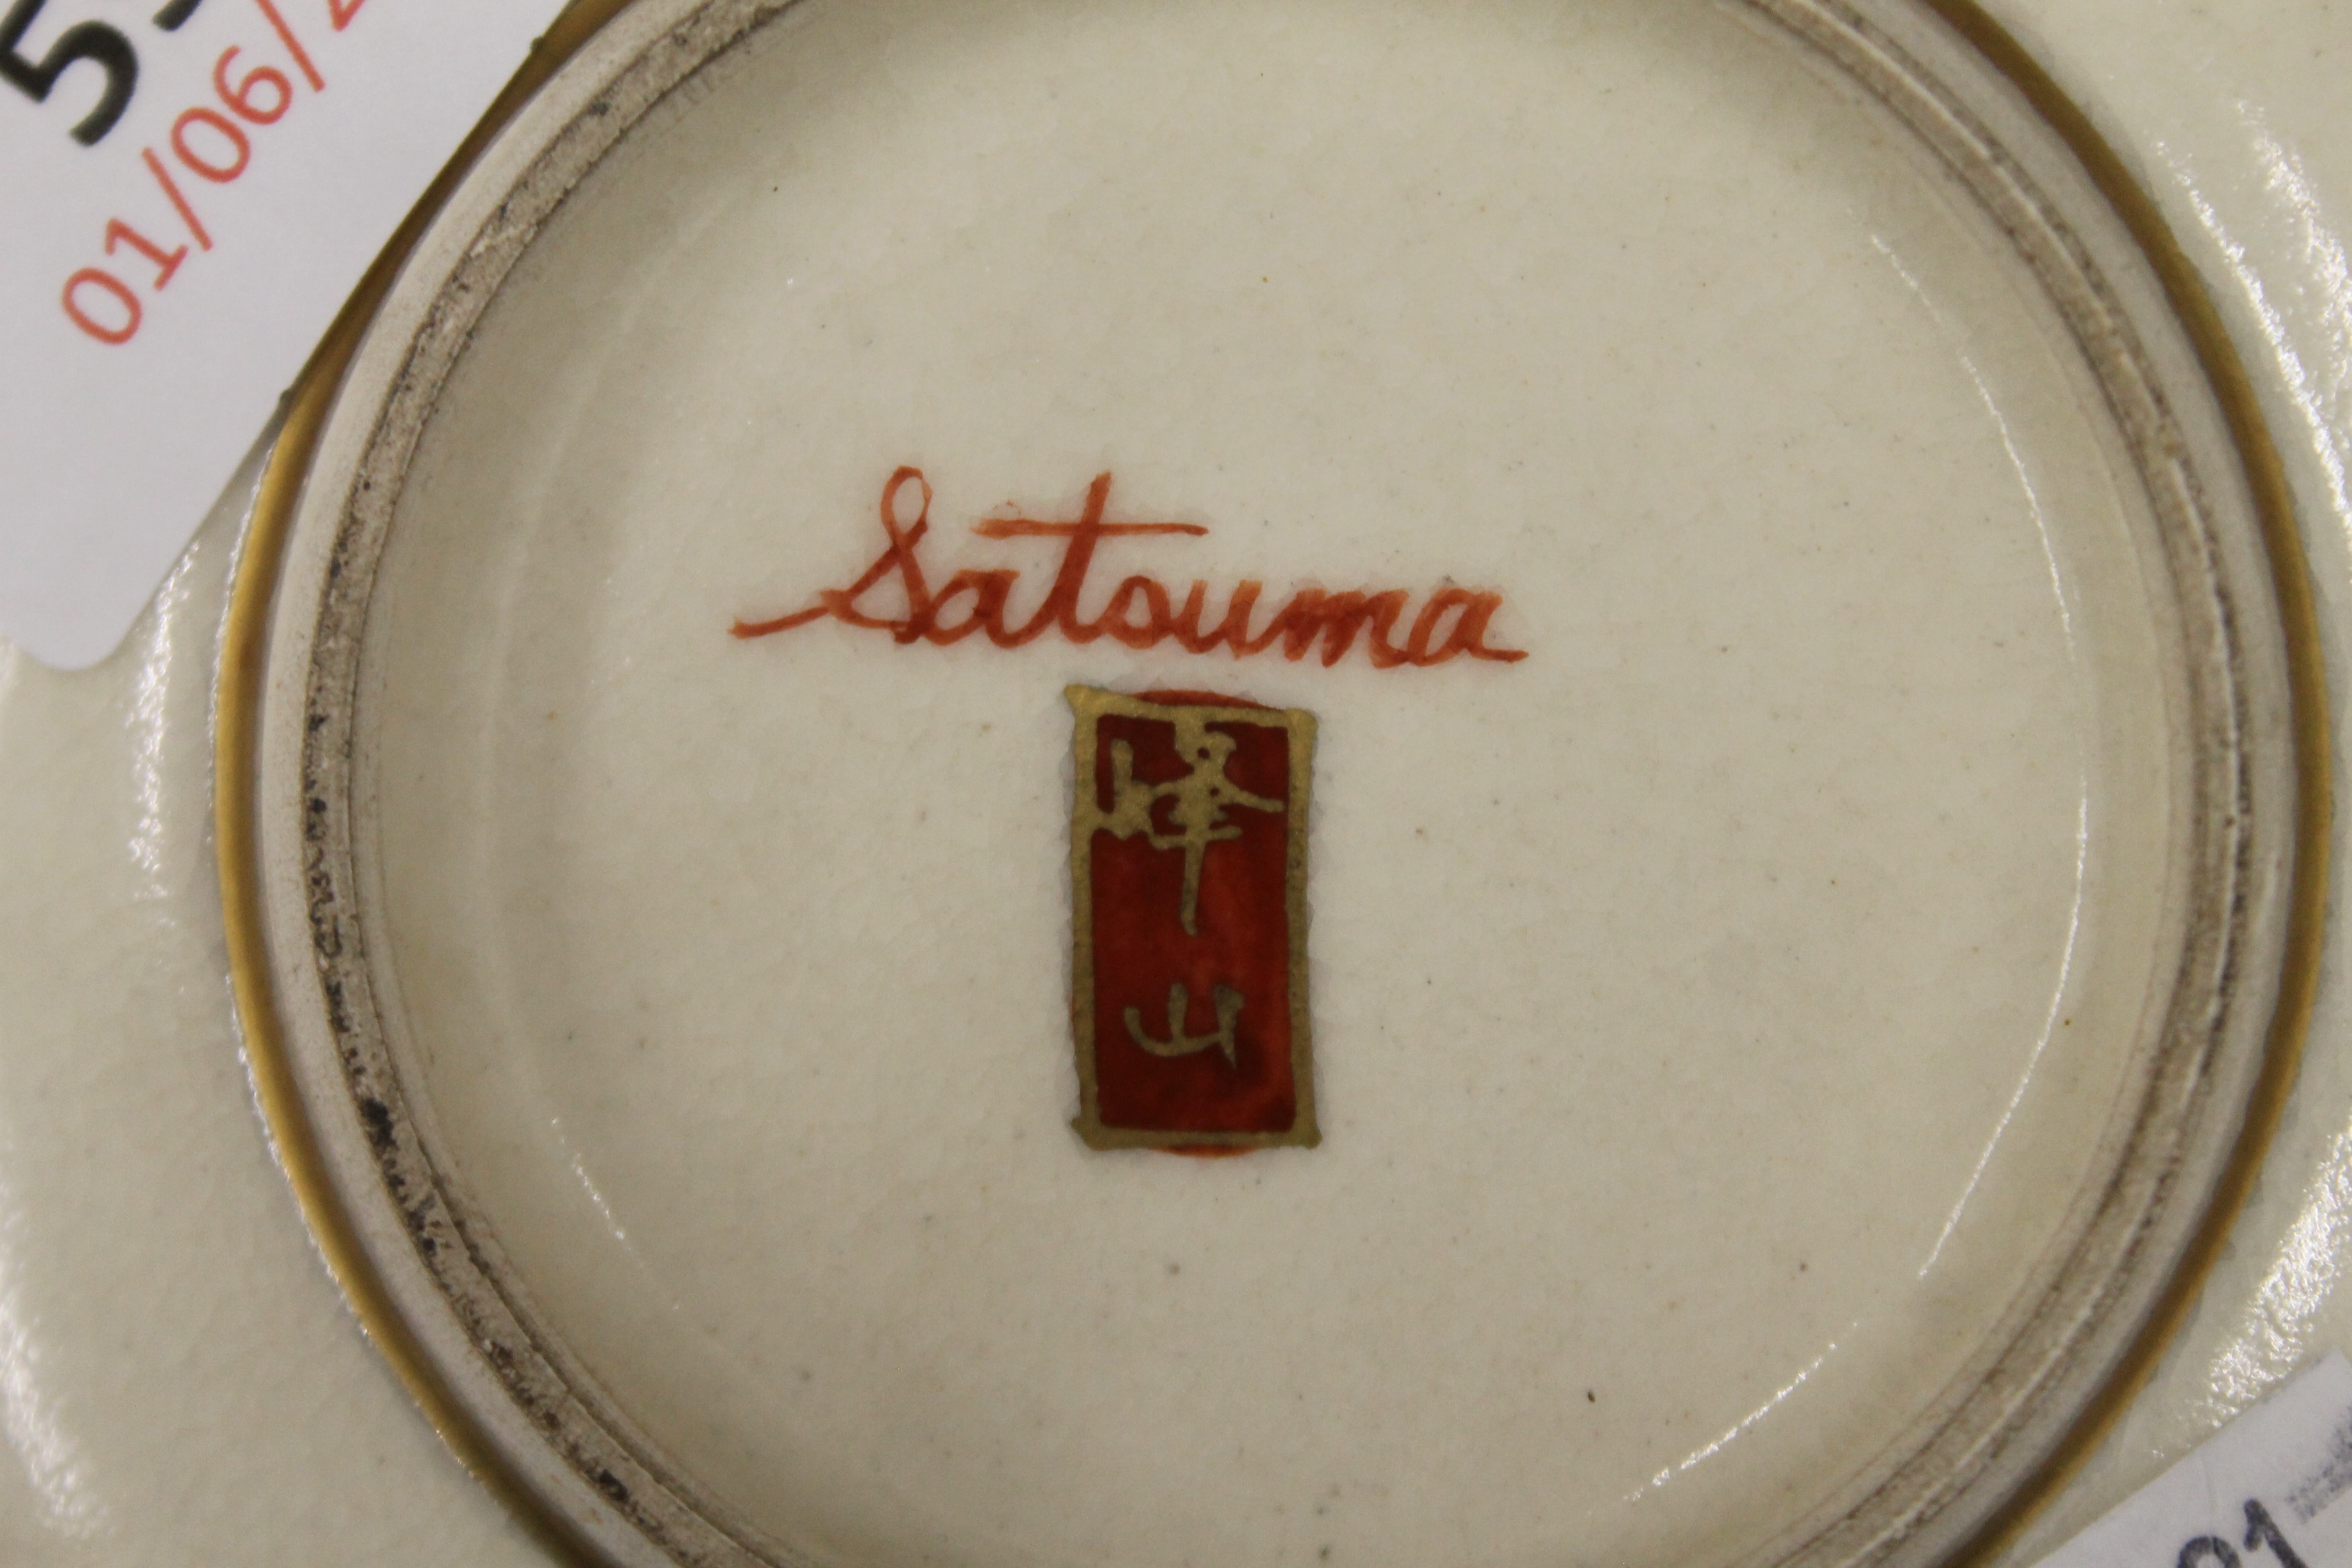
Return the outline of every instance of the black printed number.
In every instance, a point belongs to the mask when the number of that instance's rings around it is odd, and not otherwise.
[[[2291,1546],[2261,1500],[2248,1499],[2243,1504],[2245,1525],[2243,1546],[2247,1552],[2266,1552],[2275,1561],[2276,1568],[2308,1568],[2304,1559]],[[2179,1550],[2175,1568],[2251,1568],[2229,1541],[2214,1535],[2202,1535],[2188,1541]]]
[[[96,144],[116,124],[129,104],[138,74],[137,59],[129,41],[115,28],[98,22],[81,22],[65,30],[37,62],[20,54],[18,47],[42,9],[45,0],[16,0],[0,25],[0,78],[37,102],[46,100],[60,77],[79,62],[90,61],[104,68],[108,85],[97,104],[70,132],[75,140],[86,146]]]
[[[2305,1562],[2289,1543],[2263,1503],[2257,1500],[2246,1500],[2243,1504],[2245,1525],[2243,1547],[2247,1552],[2267,1552],[2278,1568],[2309,1568]],[[2229,1541],[2214,1535],[2202,1535],[2188,1541],[2179,1551],[2174,1568],[2255,1568],[2245,1562]]]
[[[2265,1548],[2277,1559],[2281,1568],[2308,1568],[2304,1561],[2288,1543],[2266,1510],[2259,1500],[2249,1500],[2242,1505],[2247,1526],[2243,1543],[2248,1550]]]

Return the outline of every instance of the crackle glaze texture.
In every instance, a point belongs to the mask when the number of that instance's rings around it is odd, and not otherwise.
[[[2084,677],[2068,632],[2128,646],[2131,617],[2101,602],[2096,532],[2049,539],[2035,498],[2070,479],[2060,411],[2002,427],[2036,369],[1996,343],[1956,351],[1936,212],[1820,195],[1869,185],[1771,44],[1727,31],[1709,48],[1758,51],[1730,105],[1668,72],[1646,78],[1660,135],[1699,135],[1710,114],[1769,132],[1691,223],[1741,234],[1721,273],[1657,311],[1654,268],[1612,255],[1606,191],[1563,204],[1580,265],[1619,269],[1605,384],[1538,338],[1501,345],[1592,445],[1554,475],[1564,513],[1603,508],[1632,474],[1706,451],[1710,396],[1748,422],[1680,483],[1737,498],[1777,547],[1732,556],[1652,531],[1568,548],[1475,484],[1405,489],[1341,454],[1245,483],[1151,453],[1172,433],[1312,444],[1266,414],[1377,388],[1396,404],[1383,455],[1452,474],[1462,402],[1421,375],[1439,348],[1494,327],[1478,290],[1506,292],[1555,258],[1514,253],[1445,176],[1446,136],[1480,129],[1392,125],[1286,149],[1315,171],[1296,188],[1223,193],[1276,212],[1413,158],[1428,200],[1461,204],[1454,254],[1478,289],[1374,277],[1336,298],[1301,287],[1328,235],[1312,223],[1263,254],[1186,258],[1260,286],[1228,321],[1128,309],[1114,321],[1089,265],[1180,232],[1186,103],[1260,101],[1213,50],[1171,79],[1164,102],[985,101],[987,38],[840,40],[838,155],[744,154],[722,113],[613,187],[637,247],[549,267],[539,302],[486,333],[473,378],[478,415],[435,459],[445,534],[402,584],[420,699],[396,719],[432,765],[387,802],[387,841],[473,834],[385,890],[432,982],[407,994],[419,1011],[480,1008],[528,1049],[451,1048],[451,1133],[602,1372],[740,1499],[796,1479],[761,1504],[846,1555],[896,1560],[980,1517],[1006,1559],[1080,1561],[1135,1527],[1106,1501],[1138,1479],[1173,1472],[1216,1489],[1230,1530],[1198,1549],[1244,1560],[1560,1560],[1570,1540],[1715,1546],[1710,1513],[1771,1494],[1967,1333],[2066,1179],[2064,1147],[2021,1124],[1993,1142],[2021,1078],[2054,1126],[2113,1069],[2052,1023],[2132,948],[2127,924],[2068,941],[2075,912],[2133,867],[2135,729],[2085,719],[2151,700]],[[0,653],[0,1551],[11,1563],[465,1562],[522,1568],[543,1554],[446,1456],[352,1327],[307,1245],[249,1109],[206,844],[205,703],[236,490],[113,660],[64,678]],[[992,844],[1044,832],[1066,812],[1059,666],[1029,694],[992,649],[859,649],[824,627],[705,658],[733,614],[768,613],[867,559],[874,468],[920,457],[942,484],[939,546],[966,550],[970,521],[1006,500],[1066,511],[1088,479],[1118,463],[1136,516],[1166,512],[1246,540],[1262,518],[1301,519],[1273,578],[1507,587],[1524,668],[1218,666],[1216,684],[1316,710],[1327,747],[1318,777],[1317,990],[1355,1054],[1323,1057],[1327,1146],[1211,1163],[1087,1153],[1066,1127],[1066,1057],[1025,1054],[1021,1020],[1055,1026],[1054,861],[1009,881],[975,868]],[[2156,4],[1995,6],[2133,159],[2207,273],[2264,395],[2309,528],[2336,689],[2352,606],[2352,157],[2333,95],[2352,19],[2296,4],[2224,13]],[[2352,1067],[2336,974],[2267,1175],[2195,1320],[2129,1417],[2016,1559],[2029,1562],[2352,1328]],[[961,330],[857,307],[883,258],[907,247],[942,286],[1015,258],[1065,207],[988,195],[1029,137],[1089,111],[1136,129],[1097,151],[1167,158],[1158,199],[1058,237],[1052,341],[1034,315]],[[776,262],[811,211],[868,242],[828,285],[837,343],[785,365],[709,357],[736,317],[724,288],[632,315],[622,269]],[[1658,354],[1775,330],[1741,293],[1742,268],[1821,277],[1837,307],[1787,323],[1789,382],[1771,390],[1841,408],[1854,451],[1766,457],[1751,388],[1667,403]],[[1891,546],[1799,501],[1889,429],[1934,430],[1923,462],[1961,477],[1906,510],[1937,570],[1916,597],[1837,594],[1839,560]],[[1209,332],[1245,360],[1297,313],[1380,312],[1384,363],[1255,363],[1230,405],[1156,401],[1154,370]],[[1572,123],[1508,85],[1558,35],[1499,34],[1408,57],[1362,51],[1367,103],[1384,71],[1456,73],[1539,150]],[[1133,429],[1058,440],[1040,362],[1119,389]],[[679,1037],[881,1038],[740,1071],[701,1072]],[[761,518],[788,466],[804,499],[762,529],[665,539],[652,497]],[[1490,738],[1507,711],[1569,714],[1611,741],[1516,756]],[[883,889],[816,851],[894,834],[927,869]],[[1691,888],[1748,951],[1709,950],[1706,986],[1675,984]],[[1544,1055],[1559,1022],[1641,1031],[1654,1051],[1607,1063]],[[1790,1107],[1850,1095],[1873,1111],[1829,1146],[1776,1142]],[[1838,1000],[1819,1038],[1758,1040],[1750,1022],[1801,986]],[[1561,838],[1556,794],[1630,802],[1635,821],[1578,851]],[[694,887],[632,903],[656,880],[641,858],[678,841],[724,847]],[[1555,969],[1531,931],[1569,913],[1609,984]],[[808,414],[788,449],[730,421],[743,404],[793,395]],[[896,1182],[865,1183],[857,1157],[913,1125],[927,1153]],[[1075,673],[1119,685],[1170,684],[1171,665],[1098,649]],[[1254,1491],[1251,1453],[1330,1474],[1299,1500]],[[1474,944],[1398,910],[1478,908],[1507,934]],[[1641,1124],[1632,1161],[1596,1170],[1574,1141]],[[826,732],[896,759],[828,784]],[[1094,1478],[1041,1538],[1035,1500],[1074,1468]],[[1162,1352],[1188,1342],[1220,1363],[1221,1404]],[[1390,682],[1424,682],[1410,731],[1382,721]],[[1759,605],[1806,604],[1819,637],[1783,635]],[[1469,1066],[1410,1048],[1434,1032],[1474,1037]],[[659,733],[672,750],[614,763],[609,735]],[[1778,232],[1751,215],[1814,198],[1813,227]],[[1936,1073],[1874,1069],[1890,1029]],[[1081,95],[1093,33],[1053,33]],[[815,967],[844,981],[830,993],[777,992],[777,975]],[[514,1092],[549,1113],[535,1125],[479,1114]],[[757,1205],[719,1201],[744,1169],[774,1179]],[[457,520],[493,510],[522,526],[464,539]],[[612,432],[659,447],[663,467],[630,468]],[[1550,1511],[1493,1518],[1494,1499],[1542,1493]],[[1496,789],[1416,756],[1472,754]],[[1318,60],[1364,48],[1349,29],[1311,41]],[[649,926],[694,937],[649,965]],[[1563,1310],[1618,1348],[1581,1353]]]

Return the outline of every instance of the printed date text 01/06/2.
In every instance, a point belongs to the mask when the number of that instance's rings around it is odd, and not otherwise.
[[[174,119],[163,148],[143,146],[138,154],[154,191],[145,199],[151,216],[112,215],[100,231],[104,263],[83,266],[66,279],[58,298],[67,320],[98,344],[121,345],[136,336],[146,316],[145,299],[166,288],[194,249],[207,252],[215,248],[215,237],[201,211],[205,184],[227,186],[245,175],[255,156],[252,129],[276,125],[298,100],[297,79],[314,94],[323,92],[329,83],[278,0],[252,0],[276,47],[272,54],[251,43],[226,47],[212,65],[213,100],[190,106]],[[338,32],[349,24],[365,0],[325,0],[328,22]],[[193,8],[197,0],[173,0]]]

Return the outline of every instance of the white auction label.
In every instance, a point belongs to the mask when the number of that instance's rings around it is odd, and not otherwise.
[[[118,644],[207,512],[372,260],[519,66],[564,0],[0,0],[0,205],[12,232],[0,259],[0,462],[11,478],[0,512],[0,631],[47,663],[76,668],[100,660]]]
[[[2335,1353],[2237,1421],[2042,1563],[2040,1568],[2352,1568],[2352,1366],[2340,1352]]]

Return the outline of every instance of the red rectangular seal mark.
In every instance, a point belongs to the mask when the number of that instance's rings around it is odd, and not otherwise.
[[[1306,967],[1307,829],[1316,721],[1311,714],[1195,692],[1153,692],[1136,698],[1075,685],[1065,692],[1076,718],[1071,859],[1074,918],[1073,1023],[1081,1093],[1076,1131],[1096,1149],[1150,1147],[1203,1152],[1316,1142]]]

